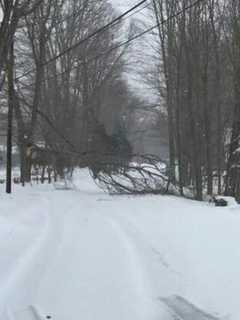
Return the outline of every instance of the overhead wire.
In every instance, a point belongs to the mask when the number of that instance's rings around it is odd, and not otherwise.
[[[78,64],[77,66],[71,67],[67,69],[52,76],[42,79],[41,82],[43,82],[49,80],[54,79],[57,77],[65,74],[72,70],[79,68],[80,65]],[[128,19],[134,15],[135,15],[142,11],[151,5],[151,3],[147,3],[146,5],[133,12],[129,15],[124,17],[122,20],[123,21],[127,19]],[[88,61],[86,62],[85,60],[86,65],[88,62],[92,62],[92,60],[96,60],[106,54],[106,55],[110,53],[119,47],[119,43],[118,45],[111,48],[106,52],[102,53],[99,57],[97,56],[92,58]],[[15,81],[21,83],[23,88],[29,88],[34,86],[34,84],[24,84],[19,80],[24,76],[26,76],[25,72],[23,76],[22,74],[21,76],[15,78]],[[121,45],[120,47],[124,45],[125,44],[125,40]],[[119,23],[119,21],[116,23],[116,24]],[[115,26],[115,23],[114,25],[112,26]]]
[[[71,46],[62,51],[55,56],[44,62],[39,66],[43,67],[58,59],[77,48],[97,35],[106,31],[110,26],[115,25],[118,21],[122,21],[124,17],[128,16],[130,13],[137,9],[149,0],[141,0],[141,1],[117,17],[115,18],[105,25],[96,30],[86,37],[78,41]],[[14,79],[17,81],[23,78],[36,70],[35,68],[34,68],[27,71]]]
[[[80,63],[76,66],[71,67],[50,77],[49,77],[42,79],[42,82],[50,80],[76,69],[78,69],[81,65],[86,64],[86,65],[101,58],[102,57],[109,54],[114,51],[124,46],[126,46],[136,40],[151,32],[160,26],[175,18],[179,16],[186,11],[189,10],[194,7],[198,4],[207,0],[196,0],[196,1],[180,10],[176,13],[170,16],[156,24],[131,37],[128,39],[117,44],[111,48],[106,51],[95,56],[85,61]],[[34,84],[24,85],[23,83],[23,87],[26,88],[34,86]],[[19,78],[15,79],[18,81]]]
[[[207,0],[196,0],[196,1],[180,10],[176,13],[164,19],[155,25],[151,27],[150,27],[138,34],[120,44],[117,45],[108,51],[112,51],[124,45],[126,45],[137,39],[138,39],[157,28],[161,25],[162,25],[175,18],[179,16],[186,11],[196,6],[200,3],[205,1]],[[39,110],[37,110],[38,114],[52,127],[52,124],[54,127],[54,125],[51,120],[50,120],[46,114]],[[61,133],[60,138],[61,138],[68,144],[73,148],[73,147],[72,143],[69,143],[67,138]],[[56,130],[54,128],[55,133],[58,134]],[[75,147],[74,148],[74,152],[76,152]],[[102,56],[103,54],[99,55]],[[93,58],[96,59],[97,57]],[[94,59],[89,59],[92,60]]]

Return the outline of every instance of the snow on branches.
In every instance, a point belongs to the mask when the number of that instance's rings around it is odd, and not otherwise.
[[[129,162],[115,156],[100,157],[93,165],[89,167],[90,173],[97,185],[105,191],[111,194],[164,194],[168,192],[170,183],[167,174],[167,165],[158,157],[151,155],[138,155],[131,158],[134,160]]]

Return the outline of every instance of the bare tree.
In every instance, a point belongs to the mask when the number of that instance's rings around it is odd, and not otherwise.
[[[227,105],[231,105],[231,98],[226,87],[228,81],[221,74],[229,74],[229,61],[226,57],[224,48],[223,27],[225,18],[223,7],[217,2],[212,0],[206,1],[197,1],[184,0],[180,1],[154,0],[152,9],[158,24],[158,38],[153,56],[155,60],[155,70],[150,70],[151,75],[150,82],[160,93],[159,105],[166,106],[168,116],[169,138],[170,162],[172,181],[176,181],[180,189],[180,193],[184,194],[184,187],[193,185],[196,199],[202,200],[204,191],[210,195],[216,191],[216,173],[217,175],[217,187],[219,194],[222,190],[222,178],[225,164],[224,151],[224,137],[227,127],[227,120],[225,112]]]
[[[225,192],[238,198],[240,197],[240,20],[239,16],[240,12],[240,2],[230,1],[227,6],[229,14],[230,30],[231,44],[230,51],[232,67],[233,91],[234,109],[233,114],[233,118],[231,130],[231,139],[229,149],[227,168],[226,188]]]
[[[0,54],[1,58],[0,63],[0,76],[5,65],[11,45],[14,40],[13,38],[18,26],[19,22],[22,18],[35,11],[40,4],[44,0],[36,0],[32,1],[26,0],[0,0],[0,9],[2,16],[2,20],[0,26]],[[0,88],[1,90],[1,85]]]
[[[49,1],[42,1],[36,9],[25,17],[25,24],[22,33],[18,34],[19,38],[23,37],[22,41],[24,41],[24,50],[29,52],[29,47],[31,54],[27,53],[26,57],[32,61],[32,66],[34,66],[34,72],[29,75],[32,83],[34,83],[31,91],[26,90],[23,83],[18,85],[18,92],[15,93],[15,114],[18,130],[18,144],[20,152],[21,166],[21,173],[22,181],[28,182],[30,181],[31,169],[30,160],[27,155],[28,151],[27,150],[34,142],[36,132],[38,119],[38,110],[41,109],[41,102],[43,86],[44,73],[44,63],[47,59],[46,50],[46,45],[53,29],[55,13],[57,7],[63,5],[58,1],[53,0]],[[49,18],[51,18],[51,22],[49,22]]]
[[[35,11],[25,17],[23,27],[17,34],[17,41],[16,52],[18,57],[16,62],[17,76],[17,89],[15,93],[15,114],[18,131],[18,142],[21,158],[22,180],[29,181],[31,173],[31,158],[27,156],[29,148],[40,142],[46,145],[47,150],[52,150],[52,154],[58,159],[55,163],[66,163],[66,154],[74,159],[73,150],[84,153],[91,150],[96,135],[102,136],[103,131],[107,136],[107,129],[102,127],[102,123],[109,127],[106,123],[112,121],[113,115],[120,118],[125,100],[118,94],[119,109],[110,107],[111,100],[108,91],[123,88],[123,94],[128,93],[123,75],[125,61],[123,57],[127,47],[117,50],[119,32],[122,27],[121,23],[117,23],[78,46],[74,45],[96,30],[105,25],[114,18],[114,12],[109,4],[104,0],[98,1],[80,0],[64,0],[60,2],[56,0],[42,2]],[[103,117],[107,107],[110,118]],[[65,166],[60,164],[58,172]],[[69,50],[73,45],[74,49]]]

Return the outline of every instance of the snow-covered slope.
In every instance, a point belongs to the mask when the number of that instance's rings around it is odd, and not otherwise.
[[[88,175],[87,171],[81,170],[75,180],[76,190],[60,191],[48,185],[23,188],[16,186],[12,196],[5,196],[2,189],[0,200],[0,320],[7,320],[6,313],[22,314],[29,305],[35,305],[46,315],[58,320],[91,319],[117,320],[174,319],[169,311],[184,310],[193,304],[207,313],[199,312],[197,308],[194,309],[199,320],[210,314],[219,319],[240,320],[238,293],[240,289],[240,248],[240,212],[237,204],[227,208],[216,208],[207,204],[168,196],[124,197],[111,197],[99,191]],[[169,305],[175,303],[175,309],[169,310]]]

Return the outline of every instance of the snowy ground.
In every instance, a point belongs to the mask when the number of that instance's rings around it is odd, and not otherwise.
[[[76,189],[69,191],[59,191],[48,185],[23,188],[16,186],[13,195],[8,196],[3,193],[4,185],[0,194],[0,320],[7,320],[7,313],[19,315],[30,305],[35,305],[46,315],[50,315],[57,320],[73,320],[77,319],[90,320],[139,320],[176,319],[169,314],[172,305],[179,309],[179,319],[193,320],[212,319],[239,320],[240,260],[240,213],[239,206],[233,204],[227,208],[216,208],[206,204],[168,196],[124,197],[111,197],[100,192],[88,176],[87,171],[82,170],[79,174],[76,183]],[[195,309],[197,315],[193,318],[180,317],[183,301],[207,312],[201,314]],[[207,318],[208,313],[215,317]],[[27,316],[20,319],[28,320]]]

